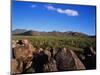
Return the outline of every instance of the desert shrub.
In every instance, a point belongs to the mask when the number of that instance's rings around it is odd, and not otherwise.
[[[82,52],[85,47],[89,47],[92,46],[95,50],[96,46],[96,39],[94,38],[82,37],[74,36],[76,37],[72,36],[58,36],[60,37],[54,36],[14,36],[13,35],[12,40],[20,40],[24,38],[26,38],[30,40],[30,41],[33,45],[34,46],[45,48],[48,47],[58,48],[59,47],[66,47],[75,51],[79,51]]]

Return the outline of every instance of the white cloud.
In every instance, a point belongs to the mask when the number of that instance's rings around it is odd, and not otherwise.
[[[64,13],[64,10],[63,10],[59,8],[58,7],[56,11],[59,13]]]
[[[49,10],[55,10],[57,9],[50,5],[46,6],[45,7]]]
[[[49,10],[55,11],[61,14],[66,14],[68,16],[78,16],[79,15],[78,11],[70,9],[65,9],[57,8],[51,5],[47,5],[49,6],[44,6]]]
[[[31,4],[31,8],[35,8],[37,6],[33,4],[32,6]]]
[[[63,10],[65,11],[63,12],[69,16],[78,16],[79,15],[78,11],[73,10],[69,9],[65,9],[67,10]]]

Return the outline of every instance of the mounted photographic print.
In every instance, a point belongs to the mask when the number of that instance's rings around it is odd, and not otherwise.
[[[11,45],[11,74],[28,74],[54,72],[72,71],[87,70],[96,69],[96,6],[88,5],[84,5],[66,4],[54,3],[40,2],[36,2],[20,1],[12,0],[11,11],[11,23],[12,27],[11,34],[12,32]]]

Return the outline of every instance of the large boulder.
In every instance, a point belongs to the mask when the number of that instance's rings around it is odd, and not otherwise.
[[[76,70],[82,70],[86,69],[84,65],[75,53],[74,51],[70,50],[71,53],[73,58],[74,58],[76,67]]]
[[[23,63],[19,63],[16,59],[11,59],[11,74],[15,74],[22,73],[23,67]]]
[[[31,66],[32,68],[32,62],[33,56],[34,48],[30,42],[26,39],[22,39],[24,40],[17,42],[16,46],[12,49],[12,53],[14,57],[14,59],[16,59],[19,64],[19,65],[23,64],[22,67],[24,68],[21,68],[21,73],[26,73],[26,69],[27,71]],[[17,67],[19,67],[18,65]]]
[[[72,56],[71,52],[65,48],[64,49],[60,49],[57,53],[55,57],[57,63],[57,67],[59,71],[64,71],[71,70],[75,70],[76,68],[75,61],[73,57]]]

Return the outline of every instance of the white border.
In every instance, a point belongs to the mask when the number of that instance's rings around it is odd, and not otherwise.
[[[47,2],[60,3],[64,3],[75,4],[79,4],[92,5],[96,5],[97,4],[96,1],[92,0],[16,0],[19,1],[34,1],[43,2]]]
[[[10,72],[9,74],[10,70],[10,64],[9,66],[10,62],[10,0],[0,0],[0,48],[1,46],[0,51],[0,75],[10,75]]]
[[[0,0],[0,75],[10,75],[10,64],[9,66],[10,62],[10,40],[11,42],[10,37],[11,21],[10,8],[11,10],[10,6],[11,4],[10,0]],[[51,74],[57,75],[55,74],[62,75],[67,75],[65,74],[70,75],[81,75],[79,74],[84,75],[96,75],[100,74],[100,63],[99,65],[100,61],[99,57],[100,55],[100,49],[99,51],[100,47],[99,48],[100,41],[99,43],[100,39],[100,33],[99,35],[100,29],[99,30],[100,26],[100,20],[99,22],[100,18],[100,7],[99,3],[100,4],[99,0],[27,0],[28,1],[34,1],[47,2],[62,3],[75,4],[90,5],[96,5],[97,7],[97,51],[98,49],[97,54],[97,70],[81,71],[75,71],[63,72],[47,73],[43,73],[39,74],[38,72],[38,75],[53,75]],[[27,1],[25,0],[23,0],[25,1]],[[29,75],[28,73],[27,75]]]

